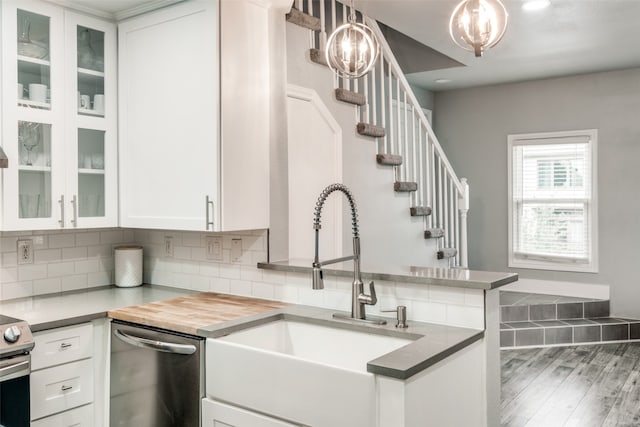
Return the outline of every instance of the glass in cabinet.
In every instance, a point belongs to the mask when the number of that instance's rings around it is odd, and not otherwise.
[[[19,106],[47,109],[51,108],[51,89],[50,32],[50,17],[17,8],[16,18],[17,79],[17,102]]]

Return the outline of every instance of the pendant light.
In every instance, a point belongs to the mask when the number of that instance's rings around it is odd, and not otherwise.
[[[451,17],[450,24],[450,34],[455,43],[462,48],[474,52],[476,57],[481,57],[485,49],[490,48],[497,44],[503,36],[507,28],[508,14],[503,4],[498,0],[463,0],[455,9]]]
[[[348,18],[348,22],[339,27],[329,36],[325,53],[327,62],[332,71],[341,77],[351,79],[359,78],[370,71],[373,67],[376,61],[379,50],[379,46],[376,38],[371,29],[364,24],[356,22],[356,15],[353,0],[350,1],[350,13]]]

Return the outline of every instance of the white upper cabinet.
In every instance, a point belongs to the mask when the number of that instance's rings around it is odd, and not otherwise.
[[[269,158],[268,9],[248,1],[191,0],[128,20],[119,25],[119,100],[120,226],[130,227],[221,231],[268,228],[269,177],[268,170]]]
[[[22,230],[117,226],[116,53],[115,25],[69,12],[56,5],[35,0],[8,0],[2,2],[2,103],[1,143],[9,159],[9,168],[2,170],[1,216],[0,230]],[[84,69],[78,64],[81,54],[87,64],[91,62],[92,69]],[[84,98],[84,108],[77,105]]]

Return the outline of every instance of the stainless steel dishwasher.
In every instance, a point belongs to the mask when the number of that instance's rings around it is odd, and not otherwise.
[[[204,339],[199,337],[170,332],[114,320],[111,324],[110,427],[200,427],[200,405],[204,392],[204,359],[203,355]]]

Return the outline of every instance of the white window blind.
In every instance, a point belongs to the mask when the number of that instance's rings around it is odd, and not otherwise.
[[[595,161],[594,157],[595,131],[570,133],[521,135],[509,136],[510,161],[510,266],[564,270],[594,271],[595,266],[595,207],[593,201],[595,190]]]

